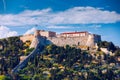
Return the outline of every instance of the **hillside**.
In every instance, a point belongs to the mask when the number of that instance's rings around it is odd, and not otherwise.
[[[0,40],[0,47],[1,45],[0,54],[0,75],[6,75],[11,74],[11,70],[17,65],[18,65],[18,64],[20,61],[20,56],[28,55],[33,49],[29,49],[29,46],[31,42],[30,41],[26,41],[25,43],[22,42],[19,37],[9,37],[11,38],[1,39]]]
[[[27,65],[16,74],[14,75],[11,74],[11,70],[20,62],[20,57],[29,55],[29,53],[34,49],[29,49],[29,47],[31,43],[30,41],[27,41],[23,43],[19,38],[20,37],[10,37],[12,38],[2,39],[0,40],[4,45],[4,50],[0,51],[0,80],[12,80],[10,79],[22,80],[65,80],[107,80],[105,79],[112,80],[119,80],[120,78],[120,69],[119,65],[120,59],[119,61],[120,55],[120,50],[117,46],[116,48],[113,43],[109,42],[104,42],[98,43],[98,50],[94,51],[86,50],[82,50],[75,47],[70,47],[72,46],[67,45],[63,47],[59,47],[55,45],[49,45],[44,47],[42,52],[36,56],[30,59]],[[108,50],[113,52],[113,54],[107,54],[101,51],[100,49],[101,47],[108,48]]]

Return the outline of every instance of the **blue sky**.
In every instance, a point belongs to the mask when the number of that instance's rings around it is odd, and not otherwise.
[[[2,38],[16,35],[20,35],[30,33],[34,31],[36,29],[41,29],[55,31],[58,33],[70,31],[88,31],[92,33],[98,34],[102,36],[102,40],[112,41],[115,45],[120,46],[120,4],[119,6],[120,0],[0,0],[0,26],[1,24],[0,31],[0,38]]]

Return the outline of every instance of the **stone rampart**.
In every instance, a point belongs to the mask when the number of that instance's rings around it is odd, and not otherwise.
[[[21,39],[24,43],[25,42],[28,40],[32,41],[34,39],[34,35],[32,34],[28,34],[30,35],[24,35],[20,37],[20,41]]]
[[[50,38],[46,38],[54,44],[60,46],[69,45],[73,46],[74,45],[85,45],[87,41],[88,37],[87,39],[87,35],[86,37],[50,37],[52,38],[48,37]]]
[[[43,44],[54,44],[58,46],[63,46],[67,45],[74,46],[83,46],[94,47],[96,43],[97,43],[101,41],[101,36],[99,35],[93,34],[86,32],[86,35],[82,36],[75,36],[70,37],[69,35],[69,37],[65,37],[60,35],[59,37],[57,36],[51,37],[47,37],[39,33],[39,31],[37,31],[33,34],[35,35],[26,35],[19,38],[24,42],[27,40],[33,41],[32,42],[31,47],[33,47],[38,44],[36,43],[39,42]],[[36,37],[40,37],[39,40],[36,40]],[[80,31],[79,33],[81,34]],[[76,35],[76,33],[74,34]]]

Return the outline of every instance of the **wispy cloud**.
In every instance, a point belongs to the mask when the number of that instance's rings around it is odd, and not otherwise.
[[[68,28],[75,28],[75,27],[72,26],[57,26],[56,24],[55,26],[47,26],[47,28],[51,28],[51,29],[68,29]],[[77,27],[76,28],[77,28]]]
[[[6,14],[2,15],[1,13],[0,18],[0,25],[11,26],[28,26],[37,25],[35,24],[40,25],[49,26],[50,29],[50,25],[67,24],[89,24],[96,23],[94,24],[99,23],[115,23],[120,21],[120,14],[119,14],[114,11],[109,11],[98,8],[90,7],[75,7],[64,11],[56,12],[52,11],[52,9],[48,8],[49,9],[37,10],[26,10],[18,14]]]
[[[103,26],[100,25],[90,25],[92,26],[87,26],[96,30],[97,30]]]
[[[9,27],[4,26],[0,26],[0,38],[4,38],[13,36],[17,36],[19,34],[15,31],[13,31],[8,28]]]

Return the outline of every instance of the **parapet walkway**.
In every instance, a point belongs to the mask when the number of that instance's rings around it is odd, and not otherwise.
[[[26,66],[28,61],[29,61],[29,59],[33,57],[37,54],[38,54],[39,51],[39,54],[42,50],[42,45],[41,47],[39,43],[34,50],[21,62],[12,70],[12,73],[16,73],[17,72],[21,69]]]

